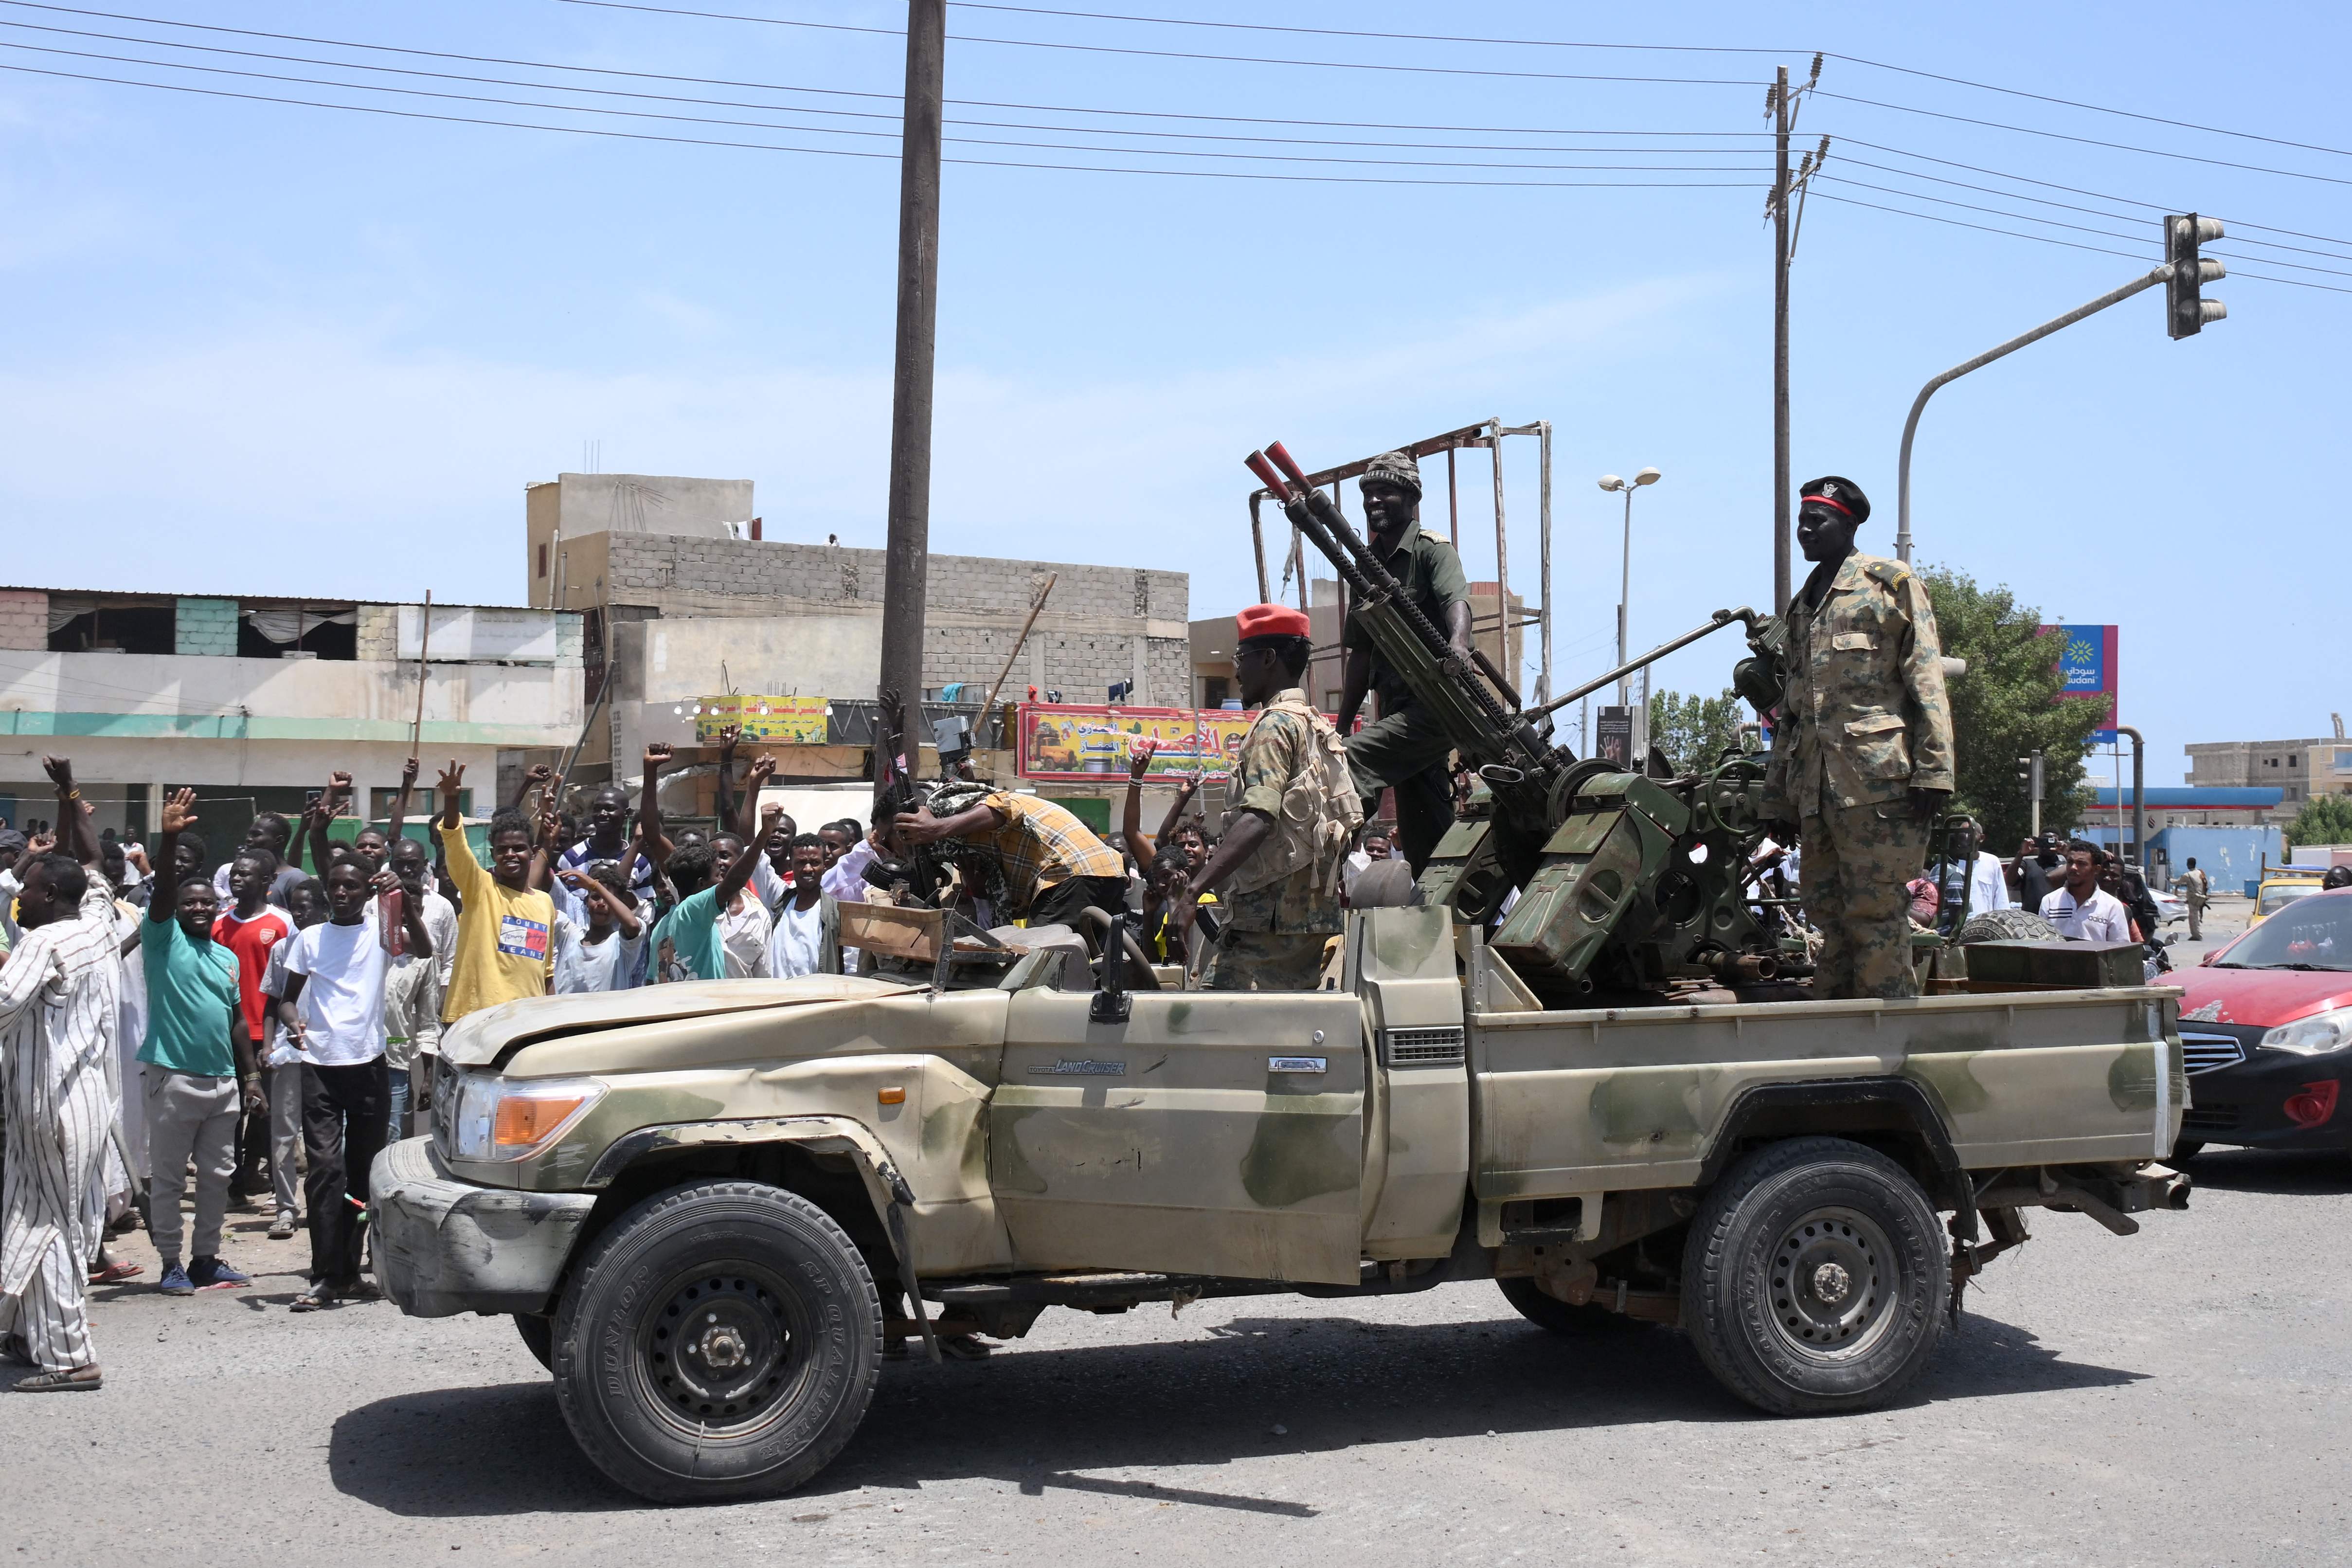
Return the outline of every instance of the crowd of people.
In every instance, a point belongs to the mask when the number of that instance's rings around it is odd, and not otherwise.
[[[144,1274],[108,1242],[143,1225],[158,1254],[152,1289],[175,1296],[251,1285],[221,1249],[229,1211],[266,1205],[276,1240],[308,1228],[306,1283],[290,1310],[309,1313],[375,1294],[363,1276],[370,1168],[386,1143],[419,1128],[444,1029],[473,1012],[521,998],[688,980],[843,973],[856,960],[840,940],[840,905],[862,900],[881,836],[850,817],[807,831],[758,797],[774,765],[761,756],[736,781],[734,733],[724,738],[719,831],[666,827],[656,795],[670,748],[646,748],[641,801],[611,785],[588,792],[580,819],[561,809],[551,769],[535,767],[488,822],[481,856],[462,815],[465,768],[442,771],[429,844],[405,831],[419,764],[410,760],[386,824],[332,832],[353,801],[351,775],[335,772],[299,820],[259,812],[215,868],[190,789],[167,795],[150,850],[133,838],[95,834],[68,758],[43,759],[58,794],[55,826],[0,829],[0,1358],[34,1370],[13,1385],[25,1393],[99,1389],[104,1375],[87,1325],[87,1289]]]

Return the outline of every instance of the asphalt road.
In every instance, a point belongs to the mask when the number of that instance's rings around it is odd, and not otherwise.
[[[1679,1335],[1658,1330],[1583,1343],[1554,1339],[1519,1321],[1489,1284],[1356,1305],[1266,1298],[1099,1318],[1061,1311],[979,1364],[890,1363],[866,1424],[838,1462],[797,1495],[753,1506],[651,1510],[608,1488],[571,1445],[546,1377],[504,1320],[409,1321],[384,1304],[290,1316],[302,1247],[266,1241],[262,1215],[235,1215],[229,1257],[259,1276],[253,1289],[172,1301],[135,1284],[100,1290],[94,1328],[109,1382],[99,1394],[0,1398],[0,1552],[20,1563],[422,1561],[946,1563],[982,1561],[1341,1563],[1482,1562],[2094,1564],[2351,1563],[2343,1488],[2352,1342],[2341,1239],[2352,1226],[2352,1161],[2234,1152],[2198,1160],[2192,1211],[2147,1216],[2141,1236],[2119,1240],[2079,1215],[2032,1215],[2036,1241],[1993,1265],[1920,1384],[1895,1407],[1841,1419],[1786,1420],[1758,1415],[1717,1387]]]

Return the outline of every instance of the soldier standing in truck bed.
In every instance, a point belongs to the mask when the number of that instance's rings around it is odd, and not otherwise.
[[[1355,787],[1367,813],[1374,809],[1382,788],[1396,787],[1399,847],[1417,876],[1452,820],[1451,786],[1444,773],[1454,746],[1438,718],[1420,704],[1402,677],[1383,665],[1353,614],[1340,637],[1345,653],[1343,691],[1336,724],[1346,742]],[[1453,545],[1421,531],[1416,519],[1423,489],[1415,458],[1404,451],[1391,451],[1373,459],[1359,481],[1372,551],[1403,588],[1404,595],[1449,641],[1467,679],[1477,679],[1471,671],[1471,610],[1466,578]],[[1349,733],[1368,690],[1379,698],[1380,716],[1359,732]]]
[[[1236,668],[1243,701],[1260,710],[1242,743],[1233,776],[1236,797],[1215,850],[1194,872],[1180,901],[1186,910],[1202,896],[1216,893],[1223,918],[1208,984],[1217,990],[1312,990],[1318,985],[1327,942],[1340,930],[1345,863],[1363,816],[1339,734],[1308,701],[1301,685],[1312,652],[1307,615],[1272,603],[1244,607],[1237,617]]]
[[[1954,742],[1937,628],[1925,584],[1901,562],[1855,552],[1854,533],[1870,514],[1867,498],[1848,479],[1830,476],[1801,486],[1797,540],[1814,569],[1789,610],[1788,680],[1775,727],[1763,812],[1780,836],[1795,824],[1802,845],[1801,888],[1806,914],[1824,938],[1813,987],[1820,998],[1916,996],[1905,887],[1921,869],[1928,825],[1954,788]]]

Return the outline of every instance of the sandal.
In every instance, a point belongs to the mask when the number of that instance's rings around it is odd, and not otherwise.
[[[289,1306],[289,1310],[299,1313],[315,1311],[327,1309],[334,1305],[338,1299],[338,1293],[331,1288],[320,1285],[313,1287],[294,1298]]]
[[[85,1366],[60,1371],[38,1373],[18,1381],[14,1386],[16,1392],[30,1393],[94,1391],[102,1387],[102,1374],[98,1364],[92,1363]]]
[[[91,1271],[88,1275],[88,1283],[91,1285],[106,1284],[129,1279],[143,1273],[143,1266],[125,1260]]]

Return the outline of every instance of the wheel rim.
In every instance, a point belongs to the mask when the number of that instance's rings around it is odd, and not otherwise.
[[[646,1403],[684,1431],[699,1438],[751,1436],[789,1409],[810,1372],[814,1331],[799,1297],[772,1269],[740,1262],[706,1263],[677,1274],[648,1298],[658,1304],[642,1321],[637,1337],[636,1372]]]
[[[1825,1207],[1807,1213],[1785,1228],[1769,1260],[1769,1279],[1773,1324],[1785,1349],[1810,1361],[1840,1362],[1864,1355],[1883,1337],[1894,1321],[1901,1287],[1899,1262],[1884,1229],[1869,1216],[1846,1207]]]

